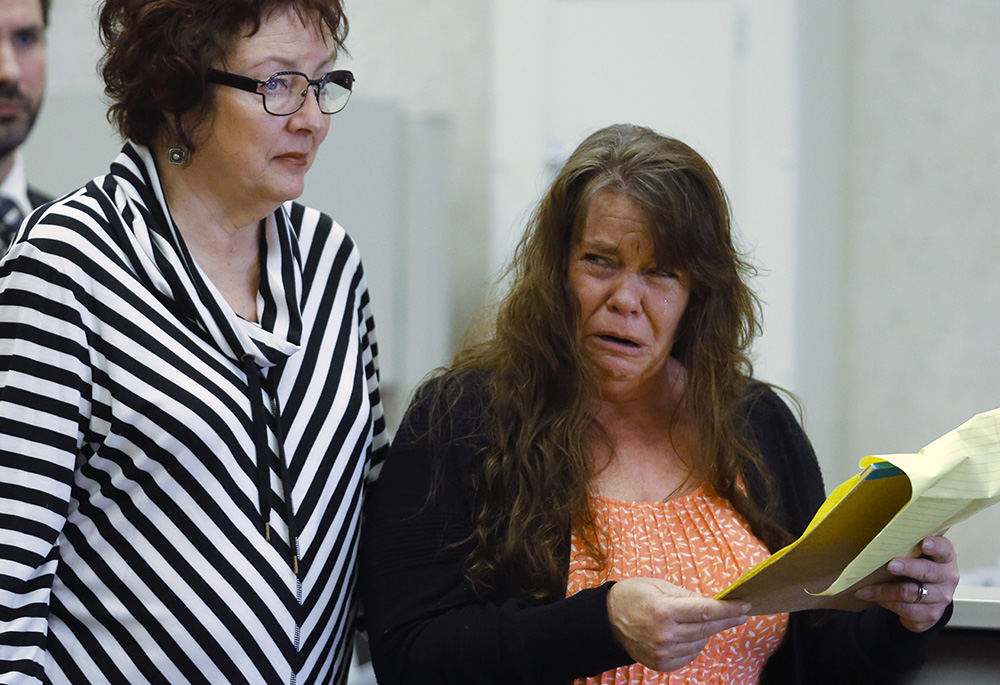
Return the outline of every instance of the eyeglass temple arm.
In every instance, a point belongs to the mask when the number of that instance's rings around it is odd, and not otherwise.
[[[344,88],[349,91],[353,89],[353,83],[357,80],[353,73],[349,70],[336,70],[329,72],[327,82],[334,83]]]
[[[209,69],[206,73],[206,80],[209,82],[234,87],[248,92],[257,93],[258,89],[262,82],[258,80],[251,78],[214,69]]]

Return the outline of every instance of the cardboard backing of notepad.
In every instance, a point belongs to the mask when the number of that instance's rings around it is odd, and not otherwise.
[[[741,599],[752,603],[751,615],[768,614],[822,608],[831,609],[860,610],[871,605],[855,598],[854,593],[862,587],[895,578],[884,565],[846,590],[834,595],[818,595],[834,583],[842,571],[868,544],[911,498],[910,480],[901,472],[891,477],[877,477],[870,466],[835,506],[813,522],[800,538],[757,566],[715,597],[722,599]],[[915,542],[913,557],[919,553]]]

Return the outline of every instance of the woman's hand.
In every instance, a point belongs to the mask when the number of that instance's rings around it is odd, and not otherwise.
[[[922,556],[917,558],[898,557],[889,562],[888,569],[893,574],[902,577],[900,581],[877,584],[859,590],[856,595],[859,599],[874,602],[898,615],[903,626],[914,632],[923,632],[936,624],[952,599],[959,580],[959,572],[954,547],[946,537],[932,536],[924,539],[921,544]]]
[[[709,599],[662,580],[647,578],[633,578],[617,582],[609,592],[607,601],[609,617],[615,636],[634,660],[656,671],[671,671],[683,667],[698,655],[713,634],[746,622],[749,606],[742,602]]]

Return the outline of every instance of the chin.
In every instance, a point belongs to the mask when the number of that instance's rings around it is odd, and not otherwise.
[[[599,378],[599,383],[608,387],[618,387],[636,382],[639,375],[631,373],[624,373],[619,370],[615,371],[605,369],[601,371]]]
[[[301,196],[304,190],[304,182],[300,181],[297,183],[291,183],[283,184],[281,188],[276,189],[275,196],[280,203],[291,200],[294,200]]]
[[[627,380],[641,375],[642,369],[638,369],[626,360],[615,359],[597,366],[600,376],[610,380]]]

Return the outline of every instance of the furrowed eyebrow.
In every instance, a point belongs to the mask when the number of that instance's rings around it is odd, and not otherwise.
[[[619,252],[619,248],[615,245],[611,243],[603,241],[587,240],[581,240],[579,244],[583,249],[588,250],[598,251],[609,254],[616,254]]]

